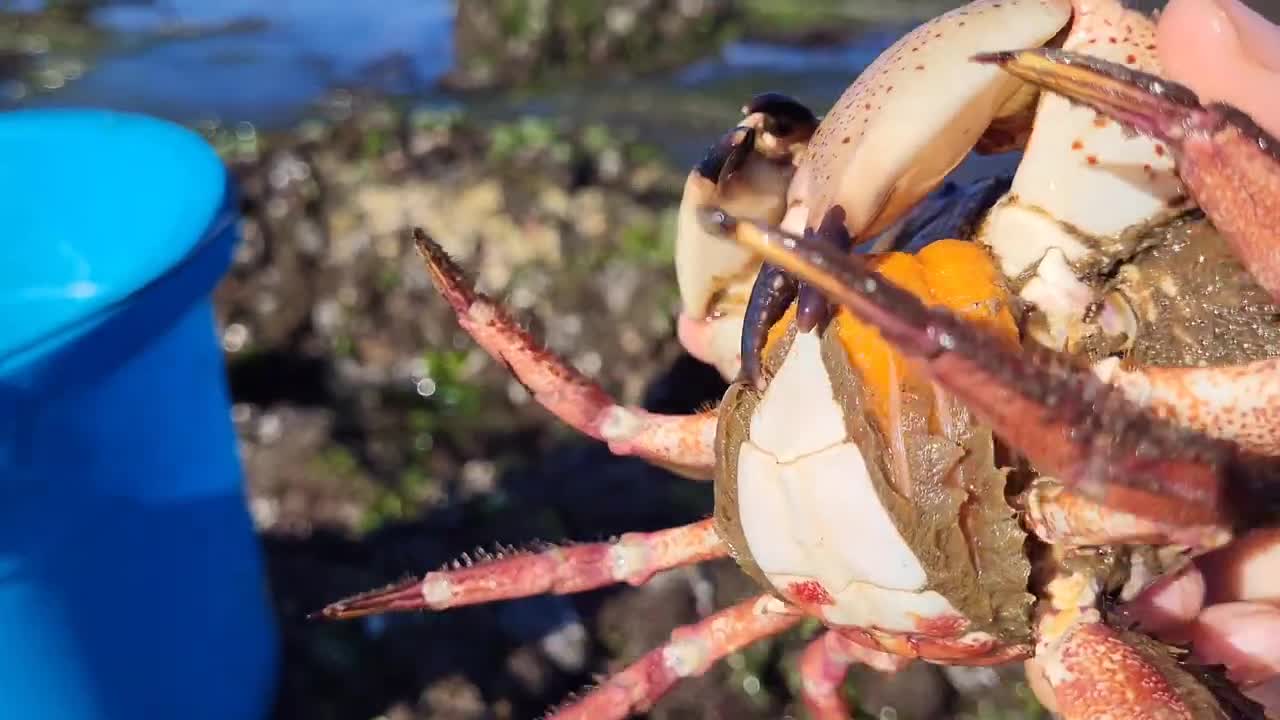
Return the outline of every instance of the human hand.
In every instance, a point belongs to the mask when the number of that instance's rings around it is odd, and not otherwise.
[[[1166,642],[1190,646],[1195,661],[1226,666],[1229,677],[1251,697],[1265,705],[1270,713],[1280,712],[1280,528],[1253,531],[1235,540],[1232,544],[1201,557],[1183,571],[1160,580],[1120,611],[1123,618]]]
[[[1215,100],[1229,103],[1244,111],[1274,136],[1280,136],[1280,28],[1238,0],[1170,0],[1159,18],[1157,32],[1158,55],[1166,77],[1193,89],[1204,102]]]

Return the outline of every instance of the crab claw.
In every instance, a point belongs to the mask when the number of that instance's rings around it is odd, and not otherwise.
[[[1264,718],[1263,709],[1230,684],[1219,668],[1196,665],[1185,651],[1165,645],[1141,633],[1116,627],[1096,609],[1098,591],[1096,584],[1077,574],[1058,577],[1047,585],[1048,599],[1039,623],[1039,639],[1034,660],[1028,668],[1035,680],[1043,679],[1056,714],[1066,720],[1091,720],[1102,717],[1127,718],[1259,718]]]
[[[696,220],[696,209],[705,205],[719,205],[742,215],[775,224],[782,219],[797,154],[801,152],[819,122],[812,112],[798,101],[778,93],[764,93],[753,98],[743,109],[746,118],[711,147],[686,179],[678,218],[675,260],[678,284],[683,306],[680,321],[680,341],[693,356],[716,367],[727,378],[737,373],[738,345],[747,298],[761,262],[751,251],[703,232]]]
[[[1280,302],[1280,159],[1280,143],[1243,112],[1222,102],[1203,105],[1192,90],[1159,77],[1087,56],[1063,51],[1040,49],[982,54],[974,57],[977,62],[997,65],[1018,77],[1106,115],[1132,130],[1166,143],[1174,153],[1178,173],[1192,196],[1218,228],[1261,286]]]
[[[920,361],[930,377],[955,395],[1012,448],[1022,453],[1040,472],[1057,478],[1062,484],[1105,505],[1141,516],[1187,525],[1224,523],[1231,513],[1225,491],[1229,474],[1235,469],[1231,446],[1146,415],[1120,392],[1065,355],[1034,347],[1020,353],[981,328],[967,323],[946,309],[927,306],[917,297],[867,268],[864,260],[807,237],[796,236],[754,222],[737,220],[720,210],[709,209],[702,218],[709,231],[731,237],[820,290],[873,327],[904,354]]]

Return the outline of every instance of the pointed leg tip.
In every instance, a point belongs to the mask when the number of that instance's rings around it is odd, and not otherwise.
[[[420,227],[415,227],[412,232],[416,249],[426,262],[433,268],[447,268],[456,266],[444,248]]]
[[[352,619],[361,615],[351,612],[344,601],[339,601],[326,606],[320,610],[311,612],[304,617],[308,621],[338,621]]]
[[[442,246],[420,227],[415,227],[412,232],[415,246],[426,265],[429,277],[437,290],[458,312],[464,312],[477,298],[477,294],[468,281],[463,270],[452,258]]]
[[[420,589],[421,581],[414,579],[369,592],[353,596],[331,603],[320,610],[307,615],[307,620],[343,621],[382,613],[410,611],[429,609]]]

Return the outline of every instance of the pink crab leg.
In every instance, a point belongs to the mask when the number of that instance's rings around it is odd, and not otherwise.
[[[758,640],[783,632],[798,623],[805,616],[793,612],[772,596],[761,595],[722,610],[697,623],[674,630],[668,643],[652,650],[621,671],[609,677],[579,700],[552,713],[547,720],[620,720],[636,713],[646,711],[683,678],[700,676],[716,662]]]
[[[1199,551],[1207,551],[1221,546],[1232,540],[1232,533],[1227,527],[1215,524],[1201,525],[1182,525],[1111,508],[1069,491],[1057,482],[1041,478],[1022,494],[1020,503],[1025,510],[1024,523],[1039,538],[1049,544],[1061,546],[1096,546],[1126,544],[1185,545]]]
[[[634,585],[642,584],[659,571],[727,556],[729,551],[716,532],[712,518],[694,524],[648,533],[629,533],[610,543],[595,543],[553,548],[545,551],[492,560],[469,567],[431,572],[423,577],[332,603],[319,614],[327,619],[344,619],[395,611],[436,610],[543,594],[572,594],[624,582]]]
[[[866,648],[833,631],[826,631],[808,644],[803,652],[800,661],[803,700],[812,720],[846,720],[853,715],[841,691],[846,677],[852,665],[860,663],[884,673],[897,672],[911,663],[915,658],[887,654]]]
[[[1280,143],[1240,110],[1222,103],[1201,104],[1196,94],[1186,87],[1126,67],[1067,52],[1041,49],[993,53],[976,56],[976,61],[996,64],[1018,77],[1102,113],[1140,133],[1166,143],[1174,153],[1180,178],[1259,284],[1280,301],[1280,181]]]
[[[542,348],[501,306],[473,289],[459,268],[442,248],[420,229],[414,229],[414,239],[434,284],[456,313],[459,324],[498,362],[505,364],[541,405],[581,433],[607,443],[614,454],[635,455],[701,479],[708,479],[714,467],[715,414],[663,415],[621,406],[599,386],[558,357]]]
[[[1280,457],[1280,359],[1273,358],[1231,367],[1203,368],[1125,368],[1119,359],[1107,359],[1095,365],[1094,371],[1104,380],[1121,388],[1132,401],[1180,424],[1235,443],[1246,450],[1268,457]]]
[[[964,322],[946,309],[930,307],[909,292],[869,270],[861,258],[761,224],[733,219],[718,210],[707,210],[703,219],[749,246],[769,261],[808,281],[874,327],[903,353],[922,362],[925,371],[962,401],[1011,446],[1025,455],[1041,472],[1109,507],[1181,525],[1216,524],[1224,521],[1226,475],[1234,470],[1232,449],[1225,444],[1147,416],[1119,392],[1067,357],[1038,348],[1018,353],[981,328]]]

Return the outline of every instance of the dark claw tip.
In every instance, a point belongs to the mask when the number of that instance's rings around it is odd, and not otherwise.
[[[755,145],[755,129],[747,127],[736,127],[723,135],[714,145],[712,145],[695,168],[699,174],[715,183],[721,183],[740,168]]]
[[[983,64],[990,64],[1003,65],[1008,63],[1015,59],[1018,51],[998,51],[996,52],[985,52],[976,54],[971,57],[972,61]]]
[[[812,119],[816,121],[816,117],[807,106],[790,96],[782,93],[774,92],[766,92],[754,96],[743,108],[744,114],[759,112],[770,115],[800,119]]]
[[[815,114],[804,104],[785,94],[774,92],[767,92],[754,96],[742,109],[744,114],[762,113],[766,118],[765,130],[773,135],[786,136],[798,130],[810,135],[816,128],[819,122]]]

